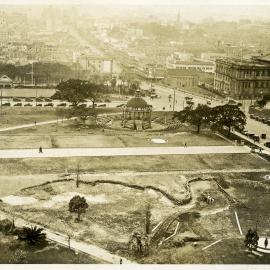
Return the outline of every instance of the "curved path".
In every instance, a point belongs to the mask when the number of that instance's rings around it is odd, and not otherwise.
[[[13,158],[31,158],[54,157],[86,157],[93,156],[91,157],[116,156],[136,156],[169,155],[175,155],[218,154],[230,154],[249,153],[250,151],[248,147],[242,146],[191,146],[189,147],[139,147],[105,148],[57,148],[43,149],[43,153],[38,153],[38,149],[16,149],[0,150],[0,159]]]

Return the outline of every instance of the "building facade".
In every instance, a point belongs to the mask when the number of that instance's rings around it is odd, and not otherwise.
[[[228,58],[216,60],[216,66],[214,82],[214,89],[222,94],[236,98],[240,99],[245,98],[255,98],[260,96],[264,94],[270,94],[270,57],[268,56],[258,58],[254,58],[248,61],[247,60],[233,59]]]

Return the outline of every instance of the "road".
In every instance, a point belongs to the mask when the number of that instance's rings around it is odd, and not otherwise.
[[[79,251],[87,254],[94,258],[95,258],[104,263],[116,264],[120,264],[120,259],[122,259],[123,264],[127,264],[134,263],[122,257],[112,254],[106,250],[91,244],[86,243],[82,241],[74,240],[76,239],[71,239],[70,242],[70,248],[76,251]],[[32,222],[29,222],[21,218],[19,218],[15,217],[15,226],[19,227],[30,226],[35,226],[44,228],[44,233],[46,233],[47,239],[58,243],[64,246],[68,247],[68,236],[51,230],[39,225]],[[0,212],[0,219],[4,219],[7,218],[12,219],[13,217],[1,211]]]
[[[112,148],[59,148],[43,149],[43,153],[39,153],[37,149],[16,149],[0,150],[0,159],[17,158],[34,158],[57,157],[88,157],[121,156],[132,156],[167,155],[186,155],[209,154],[220,154],[243,153],[250,153],[250,148],[243,146],[191,146],[189,147],[134,147]]]

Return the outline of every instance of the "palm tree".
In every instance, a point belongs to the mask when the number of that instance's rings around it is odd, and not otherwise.
[[[22,231],[20,233],[19,231],[18,237],[19,239],[27,242],[28,244],[33,245],[40,245],[46,242],[46,233],[41,232],[45,229],[41,228],[39,228],[35,226],[30,226],[32,227],[23,227]]]

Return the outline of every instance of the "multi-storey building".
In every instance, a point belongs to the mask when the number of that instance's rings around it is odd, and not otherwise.
[[[214,89],[222,94],[233,97],[238,98],[255,98],[267,93],[270,94],[270,55],[258,58],[254,58],[250,60],[230,59],[231,58],[219,59],[216,60],[216,66],[214,82]]]

